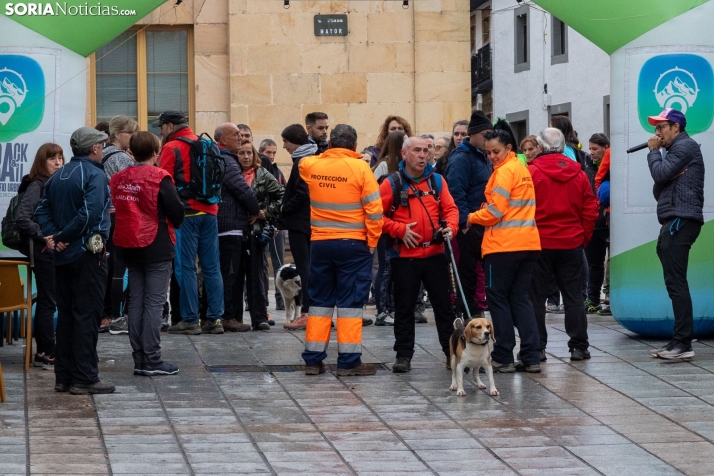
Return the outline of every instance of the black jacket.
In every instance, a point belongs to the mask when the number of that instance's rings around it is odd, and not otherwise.
[[[493,170],[492,165],[483,152],[475,147],[465,139],[458,147],[454,149],[449,157],[444,173],[444,177],[448,183],[449,190],[459,210],[459,228],[465,228],[469,213],[480,209],[481,204],[485,202],[485,189]]]
[[[40,177],[34,180],[30,179],[29,175],[25,175],[22,179],[21,183],[18,189],[18,194],[24,193],[18,206],[16,218],[17,227],[24,237],[32,237],[34,240],[34,245],[35,255],[44,249],[46,245],[40,226],[33,219],[33,215],[40,201],[43,189],[49,177]],[[19,251],[26,256],[29,256],[29,240],[23,239]]]
[[[285,178],[282,172],[279,168],[278,165],[271,161],[270,158],[262,154],[258,154],[261,160],[261,166],[270,172],[276,179],[280,185],[285,186],[286,182]]]
[[[160,183],[158,202],[158,221],[159,225],[155,239],[150,245],[142,248],[123,248],[117,247],[117,252],[123,259],[127,265],[146,263],[153,263],[173,260],[175,256],[175,251],[168,232],[167,218],[175,228],[180,228],[185,216],[185,210],[171,177],[165,176]]]
[[[240,166],[237,161],[237,157],[226,149],[220,149],[226,164],[226,171],[221,192],[222,197],[217,216],[219,233],[237,230],[244,231],[248,229],[249,221],[249,216],[258,214],[260,210],[255,194],[245,180]]]
[[[277,225],[278,229],[284,229],[311,235],[310,216],[310,202],[308,186],[300,176],[298,165],[301,158],[318,154],[318,146],[315,144],[308,144],[300,147],[292,154],[293,166],[285,190],[279,221]]]
[[[659,222],[663,224],[673,218],[682,218],[695,220],[703,223],[704,183],[705,168],[703,158],[699,144],[688,136],[687,132],[682,132],[673,140],[663,158],[660,149],[650,151],[647,158],[650,171],[655,183],[653,189],[654,197],[657,201],[657,213]]]

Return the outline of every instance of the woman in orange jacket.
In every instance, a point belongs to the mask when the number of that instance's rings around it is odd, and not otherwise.
[[[529,171],[521,163],[512,148],[510,133],[502,130],[484,131],[485,150],[495,169],[485,189],[486,203],[482,204],[481,209],[469,215],[468,222],[485,226],[482,248],[486,285],[487,300],[494,328],[496,342],[491,357],[494,372],[511,373],[517,371],[540,372],[539,336],[534,313],[528,294],[532,274],[535,268],[541,246],[535,219],[535,192]],[[521,342],[520,354],[521,362],[514,366],[513,350],[515,346],[514,326],[518,329]]]

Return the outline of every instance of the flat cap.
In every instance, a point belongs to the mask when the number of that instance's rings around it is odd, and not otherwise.
[[[73,150],[85,150],[96,144],[104,141],[109,138],[107,134],[90,127],[81,127],[72,134],[70,140],[70,145]]]

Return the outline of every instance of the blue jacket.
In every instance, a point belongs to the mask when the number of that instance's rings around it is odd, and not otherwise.
[[[448,184],[449,189],[459,211],[459,228],[465,228],[469,214],[479,209],[485,201],[485,189],[493,170],[492,165],[483,152],[478,149],[465,140],[451,153],[444,175]]]
[[[58,170],[47,182],[41,199],[34,216],[41,229],[44,236],[52,235],[55,243],[64,242],[70,245],[63,251],[53,253],[55,267],[74,262],[86,252],[85,246],[86,238],[98,232],[106,243],[109,237],[110,227],[109,211],[110,205],[110,193],[107,178],[100,164],[86,157],[73,157],[71,161]]]

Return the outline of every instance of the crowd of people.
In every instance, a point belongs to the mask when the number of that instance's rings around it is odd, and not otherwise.
[[[22,179],[16,221],[25,239],[19,251],[34,255],[37,292],[35,365],[55,369],[57,392],[110,393],[115,387],[98,379],[97,333],[129,334],[136,376],[173,375],[180,370],[161,357],[161,331],[189,335],[270,330],[275,323],[269,313],[269,259],[275,278],[284,261],[286,237],[301,284],[301,313],[283,326],[290,331],[305,330],[306,375],[322,374],[332,327],[337,327],[338,375],[372,375],[376,367],[361,362],[363,325],[394,327],[395,372],[410,372],[415,343],[415,324],[427,322],[423,309],[432,306],[438,337],[449,367],[449,340],[455,318],[472,319],[488,311],[496,333],[492,364],[495,373],[538,372],[547,355],[546,312],[563,312],[571,361],[590,359],[586,313],[609,314],[608,280],[610,144],[604,133],[593,134],[586,150],[567,116],[553,116],[549,127],[518,142],[506,120],[493,121],[480,110],[454,124],[450,138],[415,133],[407,120],[396,115],[385,118],[375,144],[358,152],[357,131],[344,123],[331,128],[326,113],[308,113],[304,124],[289,124],[280,135],[293,163],[287,180],[275,162],[278,144],[267,138],[256,148],[248,124],[220,123],[211,136],[195,134],[182,111],[165,111],[152,126],[158,132],[141,131],[134,119],[120,115],[94,128],[82,127],[71,136],[72,159],[66,162],[61,146],[47,143],[38,149],[30,174]],[[676,316],[673,342],[652,354],[662,358],[692,357],[692,307],[686,283],[686,259],[702,223],[703,160],[685,131],[686,119],[679,111],[667,110],[649,120],[656,129],[648,157],[662,231],[657,249]],[[375,321],[364,316],[364,307],[372,298],[376,308]],[[276,310],[286,305],[276,288]],[[515,358],[516,330],[521,341]],[[52,321],[56,309],[58,316],[56,333]]]

